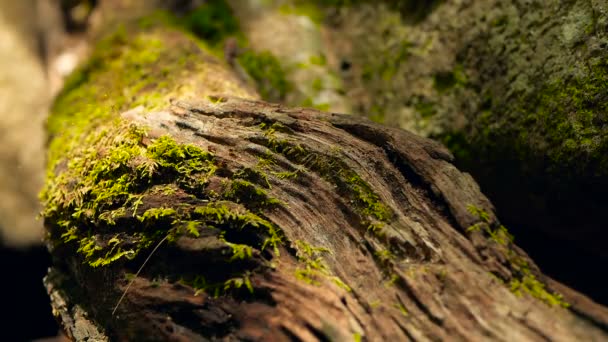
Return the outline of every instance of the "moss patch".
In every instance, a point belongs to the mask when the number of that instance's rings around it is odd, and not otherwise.
[[[328,155],[310,151],[301,145],[278,136],[278,132],[285,131],[285,127],[278,123],[269,125],[264,123],[260,127],[264,133],[264,140],[260,142],[274,152],[282,155],[299,166],[299,170],[308,169],[318,174],[327,181],[335,185],[339,194],[347,199],[354,209],[360,216],[362,225],[375,234],[381,235],[383,226],[392,219],[393,213],[372,190],[371,186],[358,174],[344,163],[338,155]]]
[[[449,72],[437,73],[434,77],[434,87],[440,94],[454,87],[459,86],[465,86],[467,83],[467,78],[462,65],[458,64],[453,71]]]
[[[522,174],[526,177],[533,176],[539,184],[551,183],[551,187],[568,189],[573,184],[588,181],[605,183],[600,180],[608,174],[608,132],[605,128],[608,122],[608,63],[604,60],[592,60],[587,74],[549,80],[541,84],[532,93],[523,95],[517,100],[505,105],[489,101],[483,105],[485,109],[473,120],[466,140],[448,138],[446,141],[449,148],[457,153],[466,148],[464,153],[479,156],[488,162],[497,163],[496,168],[508,167],[514,169],[512,174]],[[513,165],[505,165],[501,160],[506,155],[520,160]],[[537,179],[541,173],[543,179]]]
[[[258,90],[263,98],[269,101],[278,102],[284,100],[286,95],[293,87],[286,77],[286,72],[281,65],[279,61],[274,55],[269,52],[256,52],[249,50],[239,55],[238,60],[240,64],[256,83]]]
[[[263,190],[236,175],[234,179],[222,179],[227,185],[225,192],[218,194],[206,188],[218,168],[214,155],[194,145],[180,144],[168,137],[150,139],[145,130],[118,118],[118,114],[141,105],[147,112],[168,107],[170,98],[210,95],[219,89],[236,94],[243,91],[230,78],[208,73],[221,72],[226,67],[208,52],[205,45],[183,30],[191,27],[210,35],[211,44],[235,30],[231,25],[207,31],[189,21],[175,24],[176,19],[159,12],[149,17],[121,27],[98,43],[88,63],[74,72],[57,98],[47,125],[50,136],[47,182],[41,196],[45,206],[43,213],[51,244],[65,255],[79,257],[84,264],[93,267],[111,266],[140,256],[141,252],[166,239],[170,244],[180,238],[205,239],[206,253],[221,250],[220,258],[224,263],[239,264],[248,259],[278,254],[282,236],[279,229],[262,217],[264,208],[280,203]],[[235,268],[221,280],[224,286],[239,287],[238,276],[242,278],[252,269],[240,266]],[[214,18],[223,12],[212,12],[205,14],[195,12],[193,16]],[[256,207],[255,213],[237,203],[246,203]],[[222,80],[214,84],[208,80]]]
[[[223,0],[207,0],[195,10],[191,12],[177,23],[189,31],[193,33],[202,40],[212,45],[216,45],[220,43],[226,38],[232,36],[240,36],[240,27],[229,5]]]
[[[510,279],[499,279],[502,281],[507,282],[510,289],[513,293],[519,296],[525,293],[546,303],[551,306],[559,306],[567,308],[570,305],[564,301],[561,294],[548,292],[544,283],[540,282],[532,272],[529,265],[526,260],[519,255],[512,247],[513,243],[513,237],[503,225],[493,227],[489,214],[482,209],[476,207],[472,205],[468,207],[469,212],[477,217],[480,221],[466,230],[469,232],[481,231],[496,244],[502,248],[508,261],[512,274]]]
[[[335,284],[346,291],[350,292],[351,288],[340,279],[339,277],[332,275],[323,258],[323,254],[331,253],[331,251],[322,247],[314,247],[303,241],[297,239],[295,246],[297,253],[298,260],[304,265],[296,269],[295,274],[296,278],[310,284],[316,285],[320,285],[319,279],[327,278]]]

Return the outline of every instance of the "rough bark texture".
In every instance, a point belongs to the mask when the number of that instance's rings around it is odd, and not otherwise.
[[[599,340],[608,339],[608,315],[606,309],[544,276],[496,219],[492,206],[472,178],[453,167],[451,154],[440,144],[401,130],[385,127],[356,117],[307,109],[292,109],[254,100],[258,96],[196,40],[155,17],[119,30],[101,42],[88,64],[74,75],[56,101],[48,126],[50,135],[49,172],[43,198],[45,202],[44,218],[54,265],[45,281],[55,312],[69,336],[77,340],[369,340]]]

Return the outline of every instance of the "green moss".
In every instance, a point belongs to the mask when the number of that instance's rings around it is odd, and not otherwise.
[[[303,267],[296,268],[295,274],[296,278],[309,284],[318,286],[322,284],[318,281],[323,277],[327,278],[335,284],[345,290],[349,292],[351,291],[350,287],[346,284],[338,277],[332,275],[323,258],[321,255],[332,252],[328,249],[323,247],[314,247],[301,240],[296,240],[294,248],[297,250],[297,255],[299,262],[303,264]]]
[[[283,100],[292,87],[291,83],[287,80],[286,73],[279,61],[274,55],[267,51],[258,53],[250,50],[248,50],[238,56],[238,62],[253,79],[256,83],[258,91],[263,98],[270,101],[278,102]]]
[[[230,278],[224,281],[215,282],[211,282],[201,275],[196,276],[190,279],[182,279],[182,283],[183,283],[192,287],[196,290],[195,295],[199,295],[201,293],[206,293],[215,297],[231,292],[238,291],[244,288],[251,294],[255,292],[248,273],[242,275],[242,276]]]
[[[324,15],[323,11],[319,7],[319,6],[309,2],[300,1],[296,1],[296,3],[286,3],[280,6],[279,9],[280,12],[287,15],[292,15],[303,16],[307,17],[314,23],[318,25],[322,23],[324,19]]]
[[[380,263],[381,264],[385,266],[390,264],[394,262],[395,258],[395,256],[390,250],[384,249],[385,250],[376,251],[374,254]]]
[[[341,195],[349,199],[355,210],[361,217],[361,223],[371,231],[379,235],[385,223],[390,221],[393,215],[392,211],[380,201],[378,195],[373,192],[371,186],[343,162],[339,156],[326,155],[309,151],[302,146],[277,137],[277,126],[263,125],[262,127],[266,139],[263,143],[275,153],[281,154],[301,167],[312,170],[329,182],[336,185],[337,189]]]
[[[213,241],[204,252],[217,257],[218,262],[231,263],[230,274],[207,277],[219,284],[216,288],[226,291],[242,288],[252,292],[253,288],[249,276],[252,265],[260,265],[262,259],[278,253],[282,240],[281,230],[262,216],[263,207],[281,204],[253,182],[256,173],[235,172],[235,179],[226,180],[227,192],[217,195],[206,186],[218,167],[212,154],[192,144],[179,144],[169,137],[150,139],[144,129],[117,118],[119,113],[141,105],[148,112],[169,106],[169,98],[195,94],[204,98],[208,88],[191,89],[192,74],[206,87],[205,77],[216,64],[200,62],[213,58],[199,41],[184,33],[185,25],[199,31],[213,44],[236,31],[233,26],[219,23],[208,31],[197,24],[186,22],[177,23],[175,18],[159,13],[139,22],[136,28],[128,24],[101,41],[95,48],[91,59],[70,78],[55,103],[47,125],[50,135],[50,152],[46,185],[41,197],[45,204],[43,216],[50,232],[49,240],[52,245],[69,257],[77,256],[88,267],[109,267],[132,260],[162,241],[173,243],[181,235]],[[256,206],[256,214],[239,205],[223,201],[229,199],[234,202]],[[214,14],[195,13],[198,18],[216,18]],[[206,2],[207,7],[220,2]],[[188,202],[180,200],[187,195]]]
[[[494,163],[496,169],[511,168],[510,174],[519,175],[534,184],[549,184],[550,190],[568,193],[573,185],[589,182],[589,184],[602,183],[601,178],[608,175],[608,137],[605,127],[608,122],[608,102],[604,100],[608,95],[608,63],[605,59],[591,60],[585,73],[568,76],[556,76],[552,79],[540,80],[538,85],[509,103],[488,102],[484,107],[489,107],[472,121],[472,129],[465,142],[456,146],[456,151],[463,149],[488,163]],[[508,163],[503,162],[505,156],[510,156]]]
[[[216,45],[220,43],[226,38],[232,36],[237,36],[241,34],[239,25],[229,5],[223,0],[206,0],[203,4],[180,20],[179,23],[185,28],[193,33],[202,40],[212,45]]]
[[[394,304],[394,306],[397,310],[398,309],[402,316],[407,317],[409,316],[409,314],[407,310],[404,305],[399,303],[400,304]]]
[[[389,287],[395,286],[396,283],[401,279],[400,276],[394,273],[391,273],[389,279],[384,284],[384,286],[388,288]]]
[[[434,78],[434,87],[439,93],[443,93],[448,90],[455,87],[461,86],[465,86],[467,83],[467,78],[463,66],[459,64],[455,67],[453,71],[447,72],[437,73]]]
[[[140,216],[138,218],[141,222],[148,221],[158,221],[166,219],[170,219],[173,220],[177,213],[175,209],[171,208],[166,208],[162,207],[160,208],[152,208],[147,210]]]
[[[75,147],[68,153],[69,163],[61,158],[56,165],[51,165],[46,186],[41,196],[46,205],[42,216],[58,224],[51,233],[64,243],[77,242],[79,246],[76,252],[82,254],[86,263],[93,267],[108,265],[124,257],[133,258],[143,249],[148,247],[157,236],[167,235],[174,220],[179,216],[177,210],[168,207],[150,208],[136,218],[145,223],[142,228],[150,226],[153,230],[144,229],[135,235],[120,241],[116,236],[105,241],[100,236],[96,237],[94,227],[117,226],[117,220],[130,217],[131,211],[136,217],[137,209],[142,203],[143,194],[155,181],[162,180],[170,182],[187,177],[195,177],[213,172],[211,155],[192,145],[179,145],[165,137],[152,141],[147,146],[143,143],[145,132],[133,126],[118,122],[113,131],[101,130],[87,137],[86,142],[79,147]],[[178,158],[176,151],[183,151],[182,158]]]
[[[431,117],[436,114],[435,104],[426,100],[421,99],[416,103],[415,108],[420,114],[422,118],[427,118]]]
[[[259,165],[254,168],[245,168],[241,169],[234,173],[233,179],[240,179],[254,183],[268,189],[272,187],[269,180],[268,175],[262,171],[266,167],[262,162],[262,165]]]
[[[559,166],[567,165],[576,168],[588,163],[606,159],[604,147],[608,146],[608,137],[602,129],[603,125],[608,123],[608,119],[605,114],[608,110],[608,104],[604,99],[608,94],[608,61],[603,59],[591,63],[588,75],[583,77],[577,77],[550,82],[543,88],[531,103],[523,103],[523,110],[528,114],[525,118],[526,122],[534,123],[543,128],[547,141],[550,145],[549,156]],[[608,174],[608,167],[597,171]],[[520,143],[529,143],[525,135]],[[585,163],[587,157],[589,161]]]
[[[47,124],[47,130],[52,139],[49,162],[53,163],[58,158],[56,152],[70,146],[80,134],[108,120],[120,112],[142,105],[148,110],[159,109],[168,105],[170,97],[180,95],[186,90],[181,82],[184,68],[197,73],[200,59],[206,56],[196,41],[186,39],[176,31],[165,28],[161,30],[152,27],[147,30],[135,30],[122,26],[97,44],[88,62],[69,77],[64,88],[54,102],[51,115]]]
[[[319,54],[321,55],[314,55],[309,58],[309,63],[312,65],[324,66],[327,65],[327,59],[325,55],[323,54]]]
[[[559,306],[567,308],[569,304],[565,302],[561,294],[548,292],[544,284],[537,280],[526,260],[519,255],[513,248],[513,237],[504,226],[500,225],[496,227],[492,227],[492,223],[490,215],[484,210],[469,204],[468,209],[470,213],[477,217],[480,221],[466,230],[469,232],[476,232],[480,231],[484,233],[495,243],[502,246],[509,263],[512,273],[511,279],[507,279],[511,291],[515,294],[519,296],[526,293],[538,299],[551,306]],[[501,278],[501,282],[506,282]]]
[[[190,178],[194,173],[203,174],[206,176],[197,180],[197,183],[204,184],[215,172],[217,168],[214,163],[213,156],[211,153],[204,151],[193,145],[177,145],[174,140],[166,136],[155,140],[153,144],[149,145],[147,149],[147,157],[155,163],[151,165],[153,169],[160,168],[160,171],[170,171],[174,174],[178,174],[183,177]]]
[[[245,203],[249,206],[259,208],[274,207],[272,206],[282,205],[281,201],[275,198],[273,198],[263,189],[248,181],[241,179],[235,179],[231,181],[223,195],[224,198],[240,203]]]
[[[48,182],[42,197],[46,204],[43,216],[51,222],[58,222],[53,234],[64,244],[74,243],[78,246],[76,252],[83,255],[85,262],[93,267],[109,265],[123,258],[132,258],[160,237],[178,233],[179,228],[184,227],[185,232],[193,236],[199,236],[199,228],[211,225],[226,230],[240,231],[249,227],[265,238],[256,247],[263,251],[268,245],[277,253],[281,239],[279,230],[269,222],[250,212],[241,213],[218,204],[190,210],[186,207],[179,210],[171,207],[162,207],[151,208],[136,216],[137,208],[142,204],[145,193],[167,193],[161,188],[153,188],[158,181],[180,184],[182,189],[189,190],[188,184],[199,182],[202,192],[206,180],[215,172],[213,155],[193,145],[179,144],[167,137],[161,137],[144,145],[145,131],[120,123],[113,132],[102,130],[87,137],[87,143],[70,151],[72,158],[55,177],[56,167],[51,168]],[[115,237],[105,241],[100,237],[91,237],[95,232],[94,227],[116,225],[116,219],[127,218],[131,212],[142,222],[141,231],[122,241]],[[245,181],[234,180],[229,197],[236,201],[250,201],[266,204],[275,204],[276,200],[269,198],[264,191]],[[226,242],[237,258],[251,255],[251,247]],[[172,194],[176,191],[174,187],[164,185]]]
[[[258,247],[262,252],[267,247],[271,247],[276,255],[279,255],[279,246],[282,242],[282,234],[278,227],[265,219],[249,211],[241,211],[228,207],[228,202],[213,202],[208,205],[203,207],[197,207],[194,211],[192,218],[204,223],[205,226],[222,228],[224,232],[229,231],[239,232],[252,230],[265,238]],[[244,253],[248,255],[251,253]]]
[[[200,237],[200,233],[201,223],[196,221],[188,221],[186,222],[185,223],[185,228],[187,233],[196,238]]]

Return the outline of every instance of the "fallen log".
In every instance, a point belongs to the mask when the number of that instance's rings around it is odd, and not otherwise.
[[[470,176],[457,170],[447,149],[436,142],[352,116],[264,103],[228,66],[182,28],[156,16],[122,26],[100,42],[88,63],[68,81],[49,118],[49,163],[43,216],[54,265],[45,280],[55,313],[69,337],[75,340],[289,340],[320,341],[479,340],[600,340],[608,338],[607,310],[544,276],[496,218],[493,207]]]

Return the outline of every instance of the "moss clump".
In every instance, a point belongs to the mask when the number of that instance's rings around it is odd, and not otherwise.
[[[173,97],[205,97],[219,91],[243,95],[240,83],[234,82],[223,64],[206,51],[205,45],[188,34],[184,34],[184,23],[176,24],[175,18],[159,13],[147,19],[121,27],[98,44],[90,61],[72,76],[54,104],[48,124],[50,143],[47,182],[41,196],[46,206],[42,214],[49,232],[49,240],[60,260],[80,261],[88,267],[108,267],[115,271],[129,260],[140,257],[144,251],[163,242],[174,243],[179,239],[186,244],[191,243],[209,258],[204,261],[228,267],[216,274],[202,270],[186,270],[170,277],[197,279],[199,286],[205,278],[225,291],[242,288],[253,292],[249,274],[264,268],[266,260],[279,253],[282,237],[281,230],[263,216],[263,208],[281,203],[251,181],[244,172],[225,170],[225,174],[234,174],[234,179],[224,179],[227,190],[219,195],[207,187],[211,178],[216,178],[217,163],[213,154],[194,145],[179,143],[169,137],[149,138],[145,129],[118,118],[120,113],[141,105],[147,112],[165,108]],[[255,207],[255,213],[236,202]],[[235,32],[228,25],[223,32]],[[224,36],[216,31],[211,37]],[[180,244],[170,247],[181,249]]]
[[[154,168],[159,168],[164,172],[169,172],[174,175],[181,175],[179,181],[192,187],[192,183],[201,185],[207,182],[210,177],[214,174],[217,168],[215,165],[212,154],[192,145],[178,145],[172,138],[164,136],[158,139],[151,145],[147,149],[146,153],[148,158],[155,163],[150,166]],[[206,176],[193,179],[192,175],[197,173]]]
[[[240,203],[245,203],[249,206],[257,208],[262,208],[275,206],[283,204],[282,202],[270,196],[269,195],[266,190],[260,188],[251,182],[241,179],[235,179],[229,182],[227,188],[223,195],[224,198]]]
[[[265,236],[260,245],[256,247],[263,251],[267,247],[271,247],[276,255],[280,254],[278,248],[282,241],[282,234],[278,228],[270,222],[251,212],[228,207],[228,202],[215,202],[203,207],[197,207],[194,211],[191,217],[204,224],[209,227],[222,227],[223,233],[232,232],[240,232],[252,230],[260,236]]]
[[[267,51],[261,52],[256,52],[248,50],[238,56],[238,62],[253,79],[256,83],[258,91],[264,99],[277,102],[284,100],[286,95],[292,88],[291,83],[287,80],[286,73],[279,61],[274,55]]]
[[[504,226],[500,225],[496,227],[492,227],[492,223],[489,214],[482,209],[470,205],[468,208],[469,212],[477,217],[480,221],[466,230],[469,232],[482,231],[495,243],[502,247],[508,260],[510,269],[513,273],[510,279],[507,279],[510,290],[515,294],[519,296],[526,293],[542,301],[551,306],[559,306],[567,308],[569,304],[565,302],[560,294],[556,293],[549,293],[543,283],[537,280],[526,260],[513,250],[513,237]]]
[[[91,267],[108,265],[124,257],[132,258],[153,242],[156,237],[165,235],[178,214],[175,209],[168,207],[150,208],[140,215],[136,215],[146,193],[156,182],[175,182],[186,177],[197,178],[214,172],[211,155],[192,145],[179,145],[165,137],[144,145],[145,131],[118,121],[113,131],[101,130],[88,136],[83,144],[69,151],[70,162],[61,159],[50,166],[47,184],[41,196],[46,205],[42,216],[57,226],[51,228],[51,236],[56,241],[66,243],[76,241],[79,246],[77,250]],[[136,217],[145,224],[141,228],[150,227],[154,230],[145,229],[128,236],[115,236],[105,241],[99,233],[109,226],[117,226],[117,220],[121,220]],[[168,162],[179,155],[184,156],[172,163]]]
[[[72,161],[51,171],[58,172],[56,176],[51,175],[42,196],[46,206],[42,216],[54,225],[51,229],[51,237],[55,244],[73,246],[89,266],[93,267],[109,265],[123,258],[134,258],[141,251],[165,236],[171,236],[170,242],[180,233],[198,237],[202,228],[211,227],[218,229],[222,242],[234,252],[230,260],[243,259],[252,255],[252,247],[263,251],[269,246],[277,255],[282,241],[280,230],[268,221],[247,210],[229,206],[229,202],[211,202],[205,206],[182,205],[178,207],[166,206],[152,207],[138,214],[138,207],[147,205],[146,197],[167,192],[163,189],[159,190],[156,184],[160,183],[166,189],[171,184],[179,184],[177,189],[170,187],[171,193],[190,190],[189,184],[196,182],[201,186],[196,195],[205,197],[205,184],[216,168],[213,155],[193,145],[179,144],[165,136],[144,144],[145,133],[135,127],[122,125],[112,132],[102,131],[88,137],[89,142],[72,151]],[[236,202],[247,202],[273,204],[277,201],[269,198],[266,193],[247,182],[236,179],[226,197]],[[136,218],[141,224],[132,226],[128,234],[124,233],[110,237],[105,233],[109,226],[117,226],[117,220],[122,220],[118,232],[133,224],[131,218]],[[223,235],[237,241],[246,240],[250,245],[229,241]]]

